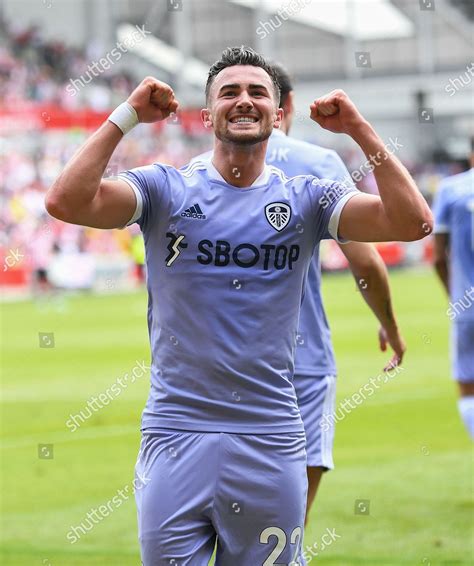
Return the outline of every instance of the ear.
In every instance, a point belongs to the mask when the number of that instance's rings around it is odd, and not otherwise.
[[[212,126],[212,117],[210,111],[206,108],[201,110],[201,119],[205,128],[213,127]]]

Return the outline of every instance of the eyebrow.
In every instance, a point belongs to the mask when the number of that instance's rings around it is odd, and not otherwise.
[[[219,93],[226,89],[240,89],[241,85],[238,83],[231,83],[233,84],[228,84],[224,85],[219,89]],[[249,87],[251,89],[263,89],[267,91],[268,91],[268,89],[265,85],[261,84],[250,84]]]

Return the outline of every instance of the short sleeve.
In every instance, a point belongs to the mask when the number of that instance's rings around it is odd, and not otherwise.
[[[329,235],[339,243],[346,243],[346,240],[340,239],[338,235],[339,221],[343,208],[352,197],[360,193],[357,189],[342,183],[326,179],[318,179],[314,177],[308,177],[308,182],[312,203],[317,232],[316,236],[318,241],[325,238]]]
[[[119,174],[119,178],[128,183],[135,193],[137,203],[135,211],[127,226],[137,222],[143,231],[149,225],[153,223],[156,218],[159,211],[163,193],[168,185],[168,178],[165,168],[158,164],[154,164],[148,166],[140,167],[123,172]]]
[[[448,233],[450,230],[450,209],[448,195],[449,197],[449,190],[447,185],[440,185],[433,204],[434,224],[434,233]]]

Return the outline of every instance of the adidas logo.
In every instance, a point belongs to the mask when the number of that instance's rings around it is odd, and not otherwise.
[[[181,214],[182,217],[186,217],[198,219],[206,219],[206,215],[204,214],[203,213],[199,205],[197,203],[192,206],[188,208],[183,212]]]

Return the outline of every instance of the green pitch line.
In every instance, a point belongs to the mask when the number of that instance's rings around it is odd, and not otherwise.
[[[148,391],[148,375],[138,379],[72,432],[65,422],[86,406],[87,401],[105,391],[139,361],[149,362],[145,292],[126,295],[78,296],[66,300],[63,308],[36,306],[30,302],[2,305],[2,418],[0,564],[7,566],[91,566],[137,566],[139,558],[134,497],[125,498],[120,506],[72,545],[66,536],[71,526],[78,524],[88,511],[103,504],[131,482],[139,443],[139,421]],[[339,566],[470,565],[473,561],[472,447],[457,415],[454,384],[449,379],[447,302],[431,272],[397,272],[392,275],[394,304],[408,347],[403,370],[336,425],[335,471],[325,476],[305,535],[304,546],[318,553],[308,564]],[[369,314],[349,275],[325,276],[324,290],[339,366],[338,403],[354,394],[372,377],[377,377],[389,356],[378,351],[377,324]],[[54,334],[54,347],[40,347],[40,333]],[[322,550],[321,539],[330,528],[339,536]]]

